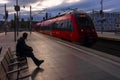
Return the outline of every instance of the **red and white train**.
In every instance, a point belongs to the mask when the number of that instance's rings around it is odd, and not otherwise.
[[[72,11],[68,12],[64,14],[48,19],[40,22],[36,24],[35,23],[34,29],[35,27],[35,31],[50,35],[60,38],[65,39],[70,41],[75,42],[81,43],[87,46],[89,46],[93,45],[96,41],[98,37],[96,32],[95,29],[92,19],[91,20],[90,16],[83,12],[79,11]]]

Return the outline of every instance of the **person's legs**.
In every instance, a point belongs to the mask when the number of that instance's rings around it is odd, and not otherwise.
[[[40,64],[44,62],[44,60],[38,60],[34,55],[32,52],[27,52],[26,51],[25,56],[30,57],[31,57],[35,64],[39,67]]]
[[[40,64],[44,62],[44,60],[38,60],[34,55],[32,56],[31,57],[35,64],[39,67]]]

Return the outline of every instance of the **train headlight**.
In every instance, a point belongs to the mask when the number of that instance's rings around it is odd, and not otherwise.
[[[81,33],[82,32],[85,30],[81,29]]]

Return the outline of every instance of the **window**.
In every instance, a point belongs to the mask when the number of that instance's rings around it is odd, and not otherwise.
[[[78,24],[79,25],[82,27],[93,27],[93,23],[91,18],[89,16],[81,17],[78,15],[76,17]]]
[[[72,22],[69,20],[67,21],[68,31],[73,31],[73,29]]]

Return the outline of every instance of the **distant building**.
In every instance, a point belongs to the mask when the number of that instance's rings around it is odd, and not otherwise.
[[[97,12],[93,11],[95,12],[89,13],[90,15],[93,19],[96,30],[100,31],[102,28],[101,26],[103,26],[103,31],[115,31],[118,27],[118,23],[120,23],[120,12],[111,12],[113,13],[104,12],[104,16],[102,19],[100,14],[97,10]],[[103,20],[103,24],[102,25],[101,20]]]

